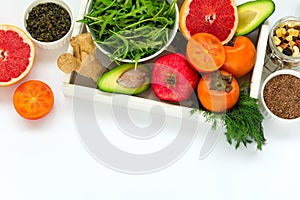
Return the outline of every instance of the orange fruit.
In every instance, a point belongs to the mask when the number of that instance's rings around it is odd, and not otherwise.
[[[0,86],[8,86],[13,84],[19,81],[25,77],[29,73],[32,68],[34,62],[35,56],[35,46],[33,42],[30,38],[23,30],[18,27],[11,25],[0,25]]]
[[[230,41],[233,37],[236,31],[238,24],[238,13],[236,4],[234,0],[185,0],[180,10],[180,15],[179,20],[180,30],[186,39],[190,39],[191,36],[197,33],[204,32],[209,33],[214,35],[224,44]]]
[[[227,76],[231,75],[227,72],[222,70],[220,70],[210,73],[203,74],[198,84],[197,91],[197,96],[202,106],[206,109],[213,112],[217,112],[220,113],[230,109],[236,104],[239,98],[240,90],[239,85],[235,78],[233,76],[230,84],[231,88],[229,91],[213,89],[211,86],[220,84],[220,80],[222,83],[221,77],[219,78],[221,79],[217,78],[216,74],[223,76]]]
[[[13,96],[13,104],[16,111],[24,118],[34,120],[34,119],[38,119],[44,116],[49,113],[53,106],[54,102],[54,96],[51,88],[45,83],[41,81],[35,80],[31,80],[23,83],[19,86],[16,89]]]
[[[256,60],[256,51],[255,47],[253,43],[248,37],[244,36],[237,36],[235,38],[233,46],[224,46],[225,52],[225,56],[226,58],[224,64],[221,68],[221,69],[226,71],[233,75],[235,78],[239,78],[245,75],[250,72],[253,68],[255,64]]]
[[[188,40],[188,42],[186,48],[186,57],[190,64],[193,68],[200,72],[210,72],[214,71],[218,69],[224,64],[225,60],[225,51],[224,47],[220,41],[217,37],[211,34],[207,33],[198,33],[194,35]]]

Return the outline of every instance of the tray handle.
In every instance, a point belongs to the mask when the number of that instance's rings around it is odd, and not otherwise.
[[[267,44],[269,32],[269,22],[267,19],[261,26],[260,34],[259,35],[259,39],[256,47],[257,51],[257,57],[256,61],[252,75],[251,83],[250,96],[254,98],[259,98],[260,85],[261,83],[262,76],[264,65],[264,61],[266,53]]]

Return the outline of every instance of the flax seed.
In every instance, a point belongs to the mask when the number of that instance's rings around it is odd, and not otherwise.
[[[276,76],[269,81],[265,86],[263,93],[264,100],[267,106],[272,113],[281,118],[288,119],[292,119],[300,117],[300,80],[298,77],[288,74],[282,74],[277,76]]]

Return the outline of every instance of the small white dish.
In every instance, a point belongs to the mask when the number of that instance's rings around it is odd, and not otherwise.
[[[287,123],[291,122],[300,121],[300,117],[289,119],[283,118],[276,115],[269,109],[266,102],[265,103],[264,92],[265,88],[267,83],[272,79],[280,75],[291,75],[296,77],[300,79],[300,72],[297,71],[292,69],[283,69],[274,72],[267,77],[264,81],[261,88],[260,95],[260,102],[262,106],[262,111],[265,117],[269,119],[278,121],[279,122]],[[279,101],[280,101],[280,99],[276,99]]]
[[[56,49],[68,44],[70,41],[71,36],[73,27],[74,25],[74,20],[72,11],[70,6],[65,2],[67,1],[59,0],[35,0],[28,5],[24,13],[23,18],[23,23],[24,31],[29,35],[36,45],[36,46],[40,48],[49,50],[54,49]],[[42,3],[54,3],[66,9],[70,16],[71,20],[71,25],[69,30],[63,37],[58,40],[51,42],[43,42],[36,39],[31,36],[26,27],[27,27],[26,21],[28,18],[30,11],[35,7],[40,4],[44,4]]]

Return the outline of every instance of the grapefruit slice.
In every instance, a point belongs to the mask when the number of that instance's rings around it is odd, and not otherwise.
[[[33,65],[35,57],[35,46],[33,42],[27,34],[23,30],[18,27],[11,25],[0,25],[0,86],[8,86],[13,84],[19,81],[25,77],[30,71]]]
[[[180,10],[180,14],[179,23],[181,32],[188,41],[191,36],[197,33],[204,32],[209,33],[214,35],[224,44],[230,41],[233,37],[236,31],[238,24],[238,14],[236,5],[235,0],[185,0]]]

